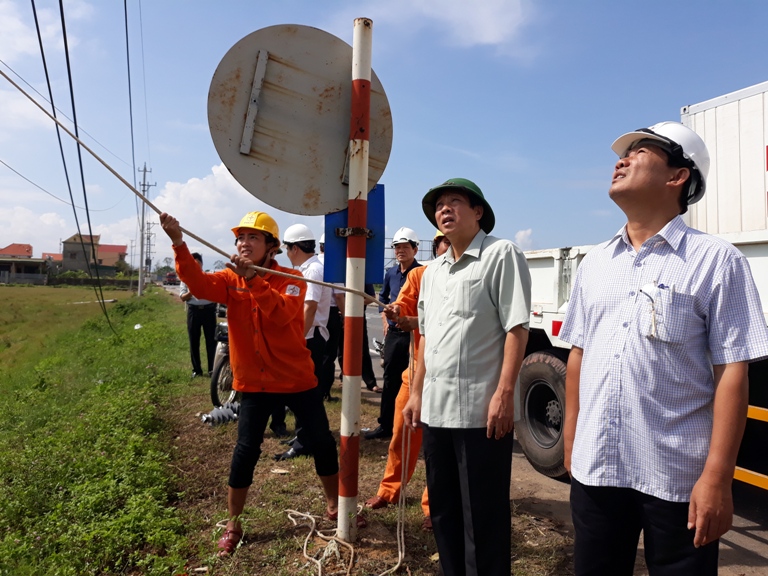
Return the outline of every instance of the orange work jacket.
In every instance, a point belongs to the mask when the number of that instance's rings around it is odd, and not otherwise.
[[[177,274],[196,297],[227,305],[227,315],[231,365],[234,379],[233,388],[238,391],[253,392],[287,393],[304,391],[317,386],[313,363],[304,337],[304,300],[306,285],[298,271],[279,266],[274,260],[269,261],[269,268],[300,277],[295,280],[267,273],[264,277],[256,276],[249,281],[228,269],[206,274],[193,258],[185,243],[174,247]]]

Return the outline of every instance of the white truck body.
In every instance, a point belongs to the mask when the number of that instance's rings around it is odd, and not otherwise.
[[[768,297],[768,81],[760,84],[681,109],[681,122],[698,133],[706,143],[712,160],[703,200],[691,206],[684,218],[691,227],[716,235],[734,244],[747,258],[757,285],[767,321]],[[561,341],[558,336],[566,312],[572,284],[578,265],[592,245],[525,252],[532,278],[532,307],[530,319],[530,340],[517,391],[516,418],[517,435],[524,452],[535,468],[547,475],[562,478],[562,417],[564,413],[564,377],[569,345]],[[763,463],[768,443],[768,360],[750,365],[750,418],[740,454],[740,463],[760,470],[737,469],[736,478],[768,489],[768,464]]]

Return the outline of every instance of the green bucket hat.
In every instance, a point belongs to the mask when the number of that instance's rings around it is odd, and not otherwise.
[[[442,184],[429,190],[422,200],[422,207],[425,214],[429,221],[437,228],[437,224],[435,216],[435,207],[437,199],[443,192],[450,190],[457,190],[466,193],[471,196],[480,201],[484,209],[483,214],[479,222],[481,228],[487,235],[491,232],[495,225],[495,217],[492,208],[486,200],[480,188],[473,182],[467,179],[461,178],[454,178],[448,180]]]

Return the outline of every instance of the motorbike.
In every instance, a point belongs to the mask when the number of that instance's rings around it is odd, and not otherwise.
[[[373,342],[375,351],[379,354],[380,358],[380,362],[381,366],[384,366],[384,342],[379,341],[375,338],[373,338]]]
[[[217,317],[225,319],[217,324],[214,336],[217,344],[214,361],[214,366],[211,377],[210,394],[214,407],[220,407],[226,404],[239,401],[241,394],[232,388],[233,377],[229,355],[228,328],[226,317],[226,305],[217,304]]]

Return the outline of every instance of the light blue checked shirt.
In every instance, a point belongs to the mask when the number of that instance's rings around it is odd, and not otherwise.
[[[688,502],[693,487],[702,472],[709,449],[713,414],[714,386],[712,365],[754,360],[768,355],[768,335],[758,294],[746,258],[728,242],[687,227],[678,216],[635,252],[623,227],[612,239],[592,249],[579,267],[560,338],[584,350],[579,391],[580,407],[572,456],[572,475],[583,485],[626,487],[669,501]]]

